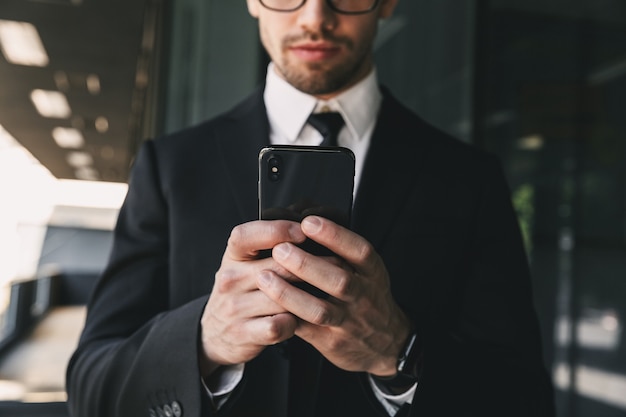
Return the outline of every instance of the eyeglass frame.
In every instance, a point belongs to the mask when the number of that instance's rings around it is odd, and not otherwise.
[[[380,0],[374,0],[373,5],[369,9],[361,11],[344,11],[336,8],[336,7],[332,2],[332,0],[326,0],[328,7],[335,12],[340,14],[351,15],[357,15],[369,13],[376,9],[380,2]],[[265,4],[264,0],[259,0],[260,4],[267,9],[278,12],[292,12],[297,10],[301,8],[305,4],[307,0],[301,0],[300,4],[296,7],[289,9],[278,9],[270,7]]]

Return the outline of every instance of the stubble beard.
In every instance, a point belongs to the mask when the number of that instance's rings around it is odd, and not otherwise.
[[[306,35],[304,36],[287,38],[283,40],[282,45],[283,56],[280,62],[274,62],[278,69],[287,82],[297,89],[305,93],[318,96],[332,94],[343,90],[353,85],[363,77],[371,65],[371,53],[369,47],[355,50],[355,44],[351,39],[325,36],[323,38],[341,46],[351,55],[338,64],[324,63],[303,63],[297,64],[290,61],[287,51],[290,44],[303,38],[314,40],[320,39],[320,35]]]

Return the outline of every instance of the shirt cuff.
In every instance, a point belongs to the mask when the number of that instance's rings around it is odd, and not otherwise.
[[[238,364],[236,365],[223,366],[219,368],[211,375],[212,384],[212,389],[209,388],[202,377],[201,380],[203,386],[215,410],[217,410],[226,402],[230,395],[241,381],[244,373],[244,364]]]
[[[398,395],[390,395],[383,392],[377,385],[372,376],[368,374],[367,377],[375,395],[390,416],[394,416],[399,409],[406,403],[411,404],[417,387],[417,382],[405,392]]]

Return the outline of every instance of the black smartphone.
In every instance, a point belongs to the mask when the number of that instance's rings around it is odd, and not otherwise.
[[[265,220],[287,219],[299,222],[308,215],[316,215],[325,217],[345,227],[350,228],[355,172],[355,157],[351,150],[341,147],[300,146],[278,145],[261,149],[259,156],[259,180],[258,184],[259,218]],[[332,255],[331,251],[312,241],[308,240],[301,245],[304,250],[316,255]]]

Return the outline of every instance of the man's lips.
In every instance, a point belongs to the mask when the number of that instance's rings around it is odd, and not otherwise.
[[[341,49],[338,45],[326,43],[302,43],[300,44],[295,44],[288,47],[289,51],[291,52],[301,59],[308,61],[323,61],[332,58],[340,53]]]

